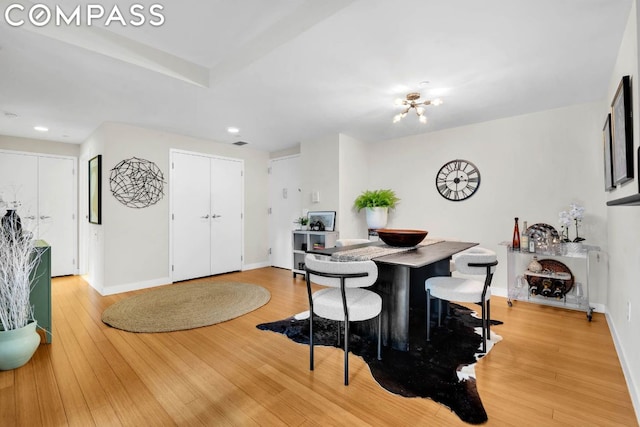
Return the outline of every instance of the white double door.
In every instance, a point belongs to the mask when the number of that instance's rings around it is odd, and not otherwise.
[[[202,154],[171,151],[171,192],[172,256],[172,281],[178,281],[241,270],[242,265],[243,235],[243,174],[244,164],[243,160],[215,157]]]
[[[24,229],[34,233],[35,238],[45,240],[51,247],[51,272],[52,276],[77,274],[77,196],[76,159],[72,157],[62,157],[3,151],[0,155],[0,195],[5,202],[18,201],[20,205],[17,210]],[[0,208],[0,215],[6,214],[6,208]]]

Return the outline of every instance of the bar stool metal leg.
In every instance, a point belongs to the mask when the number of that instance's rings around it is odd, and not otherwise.
[[[382,341],[381,339],[382,317],[380,313],[378,316],[378,339],[377,352],[377,356],[378,360],[382,360],[381,355],[381,345]]]
[[[426,307],[426,340],[430,342],[430,330],[431,312],[430,314],[431,308],[431,300],[430,291],[428,288],[426,291],[426,297],[427,295],[426,302],[427,300]]]
[[[345,320],[345,327],[344,338],[345,342],[344,349],[344,384],[347,385],[349,384],[348,371],[349,371],[348,367],[349,335],[349,322]]]

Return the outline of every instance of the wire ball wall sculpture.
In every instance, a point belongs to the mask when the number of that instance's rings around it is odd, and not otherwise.
[[[126,206],[137,209],[148,207],[158,202],[163,197],[164,177],[162,172],[156,164],[148,160],[133,157],[133,158],[122,160],[110,171],[110,176],[109,181],[111,192],[116,199]]]

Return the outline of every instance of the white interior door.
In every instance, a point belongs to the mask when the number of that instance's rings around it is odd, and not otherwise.
[[[211,275],[210,254],[210,157],[173,152],[172,157],[171,187],[172,221],[173,281],[177,281]]]
[[[219,274],[227,272],[240,270],[242,266],[242,230],[243,165],[241,161],[228,159],[212,158],[211,165],[211,274]]]
[[[292,245],[292,230],[296,227],[295,222],[302,214],[301,185],[300,160],[298,155],[279,159],[275,159],[270,162],[270,220],[269,235],[271,252],[270,256],[271,266],[289,269],[293,268]]]
[[[48,242],[51,247],[51,276],[74,275],[77,270],[76,264],[77,254],[76,242],[77,238],[76,196],[75,173],[75,160],[66,158],[39,157],[38,180],[38,237]]]
[[[17,202],[21,205],[17,208],[17,212],[20,217],[24,229],[33,232],[37,238],[38,226],[37,218],[38,212],[38,157],[34,155],[19,154],[0,152],[0,197],[6,202]],[[0,215],[4,216],[6,212],[6,207],[0,207]]]
[[[172,163],[171,178],[172,234],[172,274],[173,282],[239,270],[242,266],[243,192],[243,162],[240,160],[216,158],[202,154],[177,152],[171,154]]]
[[[36,154],[0,152],[0,196],[7,202],[18,201],[20,205],[17,210],[22,222],[23,228],[33,233],[35,238],[45,240],[52,248],[51,276],[71,275],[77,273],[77,191],[75,170],[77,161],[73,158],[45,156]],[[6,208],[1,208],[0,214],[4,215]]]

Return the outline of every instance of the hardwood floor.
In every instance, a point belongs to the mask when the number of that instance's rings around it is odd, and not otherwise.
[[[188,331],[154,334],[127,333],[104,325],[100,318],[105,307],[133,293],[102,297],[79,277],[56,278],[52,284],[53,334],[52,345],[41,345],[28,365],[15,370],[0,372],[0,424],[4,426],[75,426],[256,425],[418,425],[441,426],[465,425],[448,409],[428,399],[401,398],[384,390],[373,380],[365,363],[356,356],[350,356],[350,386],[342,385],[342,350],[320,347],[316,348],[316,371],[308,371],[308,346],[293,343],[281,335],[255,329],[256,324],[280,319],[307,309],[306,290],[302,278],[293,279],[288,270],[266,268],[214,277],[216,281],[239,281],[264,285],[272,294],[271,302],[256,311],[225,323]],[[505,322],[492,330],[504,338],[476,367],[477,387],[488,414],[490,426],[617,425],[632,426],[638,424],[604,315],[596,313],[590,324],[583,313],[518,302],[510,309],[503,298],[493,297],[492,316]]]

